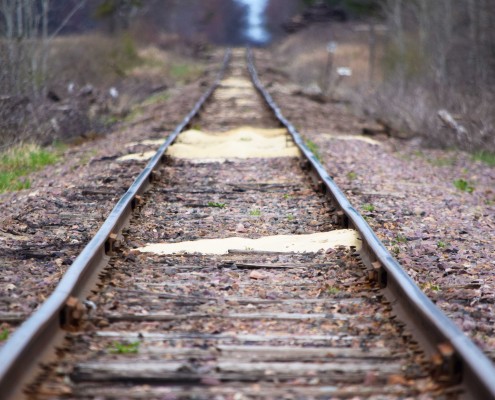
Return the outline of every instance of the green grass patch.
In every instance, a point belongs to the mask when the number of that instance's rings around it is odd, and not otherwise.
[[[454,186],[459,190],[469,193],[473,193],[475,188],[470,183],[463,179],[458,179],[453,181]]]
[[[316,159],[320,162],[322,161],[321,154],[320,154],[318,145],[309,139],[306,139],[305,142],[306,147],[312,152]]]
[[[261,210],[259,209],[254,209],[250,211],[250,215],[253,216],[260,216],[261,214]]]
[[[143,103],[144,106],[153,105],[159,103],[166,102],[171,97],[169,92],[167,91],[163,91],[154,94],[145,100]]]
[[[226,203],[211,202],[211,201],[206,204],[210,207],[219,208],[224,208],[226,207]]]
[[[133,122],[139,117],[143,114],[144,110],[142,105],[139,105],[135,107],[125,116],[126,117],[122,120],[126,123],[130,123]]]
[[[59,154],[63,150],[55,150],[51,151],[32,144],[25,144],[10,149],[0,154],[0,193],[31,188],[31,183],[27,176],[31,173],[40,170],[46,166],[56,163],[59,159]]]
[[[289,221],[293,221],[295,218],[296,217],[292,214],[288,214],[287,219]]]
[[[407,239],[404,235],[398,234],[397,234],[395,239],[395,243],[407,243]]]
[[[340,291],[339,289],[333,286],[328,286],[326,292],[327,290],[327,294],[331,295],[335,295],[339,293]]]
[[[440,248],[444,248],[448,245],[446,243],[442,241],[438,241],[437,243],[437,247]]]
[[[375,209],[374,205],[367,203],[362,205],[362,209],[368,212],[372,212],[376,210]]]
[[[196,65],[188,63],[175,63],[170,66],[169,74],[173,79],[181,82],[185,82],[193,80],[197,78],[202,74],[203,70],[202,68]]]
[[[6,328],[4,328],[0,333],[0,342],[5,341],[8,339],[9,335],[9,330]]]
[[[114,346],[110,349],[110,353],[115,354],[134,354],[138,353],[139,349],[140,343],[139,341],[134,341],[136,342],[126,343],[113,342],[112,346]]]
[[[495,166],[495,153],[493,153],[485,151],[479,151],[481,152],[474,153],[472,157],[474,161],[480,161],[492,167]]]
[[[352,172],[347,173],[347,178],[352,181],[352,180],[356,180],[357,179],[357,175],[354,171],[350,171]]]

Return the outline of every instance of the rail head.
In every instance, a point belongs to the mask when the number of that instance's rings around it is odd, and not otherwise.
[[[323,184],[323,188],[334,203],[344,214],[345,226],[353,227],[358,231],[362,240],[361,255],[366,266],[371,270],[376,271],[375,279],[393,305],[396,311],[408,324],[418,341],[422,343],[428,353],[438,360],[440,372],[447,373],[452,382],[462,384],[466,390],[466,396],[474,400],[484,400],[495,399],[495,367],[485,355],[419,288],[378,238],[359,212],[355,209],[342,191],[330,176],[318,159],[305,144],[303,138],[292,124],[286,119],[277,105],[260,80],[254,64],[253,50],[247,48],[247,64],[254,85],[281,124],[287,129],[312,170]]]
[[[77,321],[70,321],[70,316],[66,316],[66,308],[73,306],[83,306],[84,298],[97,280],[98,273],[108,262],[113,242],[128,222],[137,204],[137,197],[144,192],[152,180],[152,173],[159,165],[168,147],[175,141],[177,137],[189,124],[219,84],[231,59],[231,52],[229,48],[225,53],[221,68],[214,82],[195,104],[193,108],[166,139],[127,191],[120,199],[91,241],[86,246],[68,269],[54,291],[35,313],[22,324],[0,350],[0,392],[2,399],[20,398],[22,387],[32,375],[40,361],[48,355],[48,350],[66,330],[70,330]]]

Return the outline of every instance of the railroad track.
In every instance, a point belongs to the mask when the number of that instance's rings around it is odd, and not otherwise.
[[[162,145],[40,310],[17,330],[0,352],[0,392],[4,398],[16,398],[22,393],[31,398],[162,398],[234,399],[257,398],[288,399],[365,398],[369,399],[430,398],[455,399],[495,399],[494,371],[490,362],[413,284],[355,211],[262,87],[249,55],[247,67],[243,52],[236,50],[226,59],[220,78]]]

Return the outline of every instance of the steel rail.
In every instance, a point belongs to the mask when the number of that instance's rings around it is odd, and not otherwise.
[[[253,83],[279,121],[288,131],[306,159],[321,188],[342,212],[341,226],[355,228],[359,233],[362,240],[362,247],[360,254],[372,277],[382,289],[396,312],[412,331],[417,340],[424,346],[426,351],[432,358],[437,374],[453,384],[459,383],[466,389],[466,397],[475,400],[484,400],[495,399],[495,367],[485,355],[419,288],[385,247],[368,224],[329,175],[315,155],[311,152],[296,129],[283,115],[280,109],[260,81],[254,63],[253,51],[248,48],[247,55],[248,67]]]
[[[214,82],[200,98],[189,113],[166,139],[128,190],[120,199],[94,237],[85,247],[66,272],[60,282],[49,297],[36,312],[17,329],[9,340],[5,343],[0,351],[0,395],[1,399],[18,398],[22,395],[22,387],[32,375],[41,359],[49,357],[53,347],[62,336],[65,329],[70,331],[72,313],[83,306],[84,299],[97,281],[98,274],[108,262],[117,238],[130,219],[133,211],[139,206],[140,197],[153,180],[153,172],[163,159],[165,151],[176,139],[183,129],[187,127],[219,84],[226,70],[231,57],[230,49],[226,51],[221,69]]]

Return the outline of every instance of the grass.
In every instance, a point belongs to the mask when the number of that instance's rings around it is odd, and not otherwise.
[[[352,180],[356,180],[357,178],[357,174],[354,172],[352,171],[347,174],[347,178],[352,181]]]
[[[0,333],[0,342],[5,341],[8,339],[9,335],[9,330],[6,328],[4,328]]]
[[[155,104],[165,102],[170,99],[171,95],[168,91],[163,91],[156,93],[151,96],[145,100],[142,104],[144,106],[154,105]]]
[[[439,285],[428,282],[426,283],[420,284],[420,288],[424,291],[429,290],[436,292],[441,291],[441,289]]]
[[[405,235],[397,234],[395,239],[395,243],[407,243],[407,237],[403,236]]]
[[[495,166],[495,153],[493,153],[485,151],[480,151],[478,152],[473,154],[472,158],[476,161],[480,161],[492,167]]]
[[[283,197],[284,200],[289,200],[293,198],[294,197],[288,194],[284,194]]]
[[[250,215],[253,216],[260,216],[261,214],[261,210],[259,209],[254,209],[250,211]]]
[[[140,343],[139,341],[134,341],[136,342],[126,343],[113,342],[113,346],[110,350],[110,353],[115,354],[134,354],[138,353],[139,349]]]
[[[211,201],[207,203],[207,206],[217,208],[224,208],[226,207],[226,203],[211,202]]]
[[[305,142],[306,147],[312,152],[316,159],[320,162],[322,161],[321,154],[320,154],[318,145],[309,139],[306,139]]]
[[[8,191],[13,191],[31,188],[31,182],[27,176],[31,173],[40,170],[46,166],[56,163],[59,159],[62,149],[59,145],[59,150],[56,149],[52,151],[40,148],[39,146],[31,144],[24,144],[10,149],[0,154],[0,193]]]
[[[459,190],[469,193],[473,193],[475,189],[470,183],[463,179],[458,179],[453,181],[454,186]]]
[[[175,63],[170,66],[169,75],[175,80],[182,82],[186,82],[191,81],[198,78],[204,70],[202,68],[192,64],[188,63]]]
[[[125,116],[126,117],[122,120],[126,123],[130,123],[134,122],[137,118],[143,114],[144,110],[143,106],[141,105],[139,105],[135,107]]]
[[[337,288],[332,286],[329,286],[327,289],[327,294],[331,295],[335,295],[339,293],[341,291]]]
[[[362,205],[362,209],[368,212],[372,212],[376,210],[375,209],[374,205],[367,203]]]
[[[288,222],[289,221],[293,221],[295,218],[293,214],[289,214],[287,217]]]
[[[440,248],[444,248],[448,245],[446,243],[442,241],[438,241],[437,243],[437,247]]]

